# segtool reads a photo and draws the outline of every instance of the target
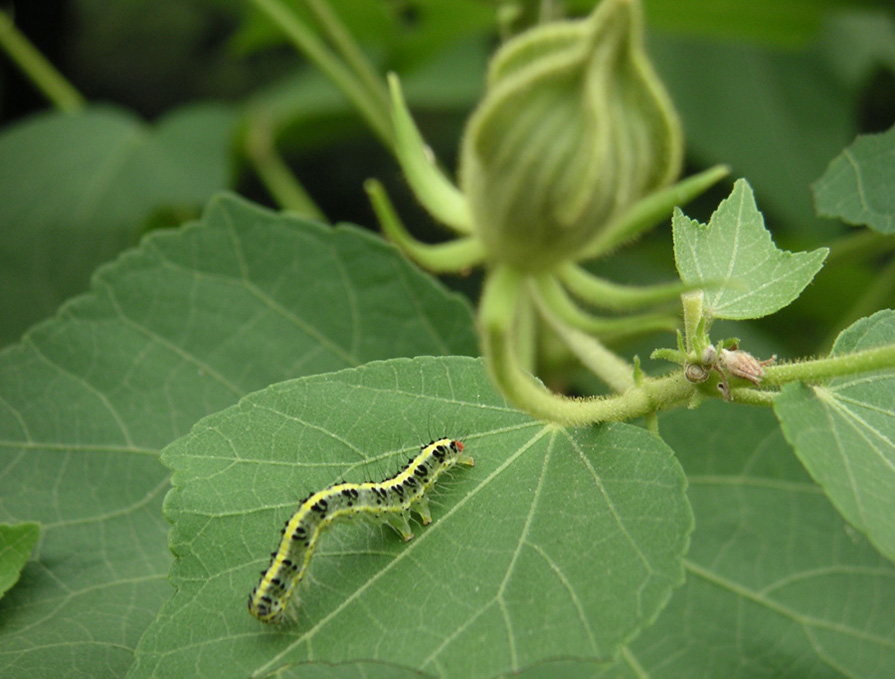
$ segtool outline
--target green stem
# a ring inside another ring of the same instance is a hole
[[[44,94],[55,107],[66,113],[75,113],[81,111],[87,104],[82,96],[28,40],[17,28],[8,14],[0,9],[0,45],[21,70]]]
[[[395,243],[412,259],[424,268],[437,273],[457,273],[471,268],[483,262],[486,255],[485,249],[479,240],[472,236],[441,244],[428,244],[418,241],[407,231],[393,207],[381,183],[374,179],[365,181],[364,187],[370,199],[378,219],[386,236]]]
[[[662,378],[648,380],[618,396],[581,399],[560,396],[547,389],[520,366],[511,340],[513,324],[524,278],[519,272],[505,266],[499,266],[490,271],[486,279],[479,308],[479,321],[484,355],[490,374],[505,396],[517,406],[542,419],[566,425],[580,425],[633,419],[661,409],[685,405],[695,389],[679,371]]]
[[[389,73],[388,80],[391,98],[391,112],[395,133],[397,157],[407,180],[417,198],[431,215],[460,234],[468,235],[473,233],[472,217],[466,198],[437,165],[431,151],[422,138],[404,98],[399,78],[393,73]]]
[[[647,196],[635,204],[618,220],[607,225],[582,251],[579,260],[589,259],[609,251],[649,230],[670,215],[674,207],[685,204],[703,193],[729,173],[729,167],[719,165]]]
[[[244,146],[246,155],[259,177],[281,208],[288,209],[308,218],[328,221],[325,215],[277,152],[270,126],[260,119],[250,120]]]
[[[354,38],[337,15],[325,0],[303,0],[304,4],[314,16],[320,26],[349,67],[353,69],[356,75],[371,96],[378,100],[378,104],[383,110],[387,111],[389,107],[389,96],[383,81],[378,72],[374,69]]]
[[[692,352],[699,342],[697,339],[699,332],[699,323],[703,317],[704,305],[704,294],[702,290],[694,290],[681,295],[683,309],[685,342],[685,347],[688,352]]]
[[[866,350],[819,359],[770,366],[765,368],[762,383],[766,385],[775,386],[795,381],[816,382],[829,378],[853,375],[859,373],[895,368],[895,343]]]
[[[566,345],[581,362],[586,367],[616,392],[621,393],[634,386],[634,367],[606,347],[594,337],[568,325],[555,314],[540,292],[535,282],[532,280],[535,301],[541,314]]]
[[[543,304],[569,325],[605,339],[616,338],[654,331],[672,331],[677,328],[678,320],[672,316],[657,314],[647,314],[608,318],[598,317],[583,310],[570,298],[554,276],[543,274],[535,277],[536,288]]]
[[[730,390],[730,400],[736,403],[767,407],[772,407],[777,396],[777,392],[760,391],[751,387],[735,388]],[[721,395],[714,394],[715,398]]]
[[[388,112],[367,90],[363,84],[327,46],[318,38],[316,34],[301,22],[282,0],[250,0],[254,5],[280,27],[292,43],[312,62],[319,68],[337,85],[353,104],[372,130],[389,150],[394,150],[393,132]]]
[[[640,287],[619,284],[594,276],[577,264],[566,262],[559,268],[558,275],[560,279],[576,297],[596,307],[613,310],[623,311],[652,306],[676,299],[680,294],[692,288],[680,282]]]

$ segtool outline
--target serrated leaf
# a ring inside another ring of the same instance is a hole
[[[834,379],[823,385],[789,384],[775,401],[775,410],[787,439],[804,465],[829,496],[837,508],[852,525],[868,535],[871,542],[884,554],[895,562],[895,405],[895,369]],[[886,310],[858,321],[840,334],[831,353],[835,356],[895,343],[895,311]]]
[[[30,522],[12,525],[0,524],[0,597],[8,591],[19,579],[21,573],[40,535],[40,524]]]
[[[720,204],[707,226],[687,217],[676,207],[673,219],[674,251],[676,265],[682,281],[688,285],[705,287],[705,311],[711,318],[734,319],[751,319],[766,316],[790,304],[811,281],[821,267],[828,252],[827,247],[808,252],[794,253],[777,249],[756,206],[751,188],[745,180],[739,179],[735,184],[731,195]]]
[[[170,544],[177,558],[170,578],[178,591],[140,642],[132,679],[157,676],[234,677],[262,675],[285,663],[315,660],[338,664],[363,659],[395,663],[441,677],[495,677],[555,657],[609,658],[619,644],[656,616],[681,576],[680,561],[692,526],[683,477],[668,447],[645,430],[625,424],[575,430],[557,430],[509,407],[494,390],[479,362],[459,357],[423,358],[369,364],[361,368],[282,383],[248,396],[236,406],[201,421],[188,436],[167,447],[163,459],[176,470],[165,510],[174,525]],[[461,436],[476,467],[459,469],[435,489],[434,523],[415,528],[416,537],[406,545],[389,528],[359,524],[331,527],[321,539],[307,579],[299,587],[298,622],[277,628],[258,623],[246,610],[246,600],[280,535],[280,529],[305,494],[337,481],[385,478],[432,436]]]
[[[630,645],[613,668],[596,677],[627,677],[768,679],[816,677],[874,679],[890,675],[895,658],[895,568],[845,522],[792,454],[769,410],[711,402],[695,411],[676,411],[661,419],[661,431],[682,462],[689,480],[688,495],[695,511],[696,527],[685,563],[687,582],[674,596],[655,624]]]
[[[820,215],[835,218],[839,218],[851,224],[864,225],[885,234],[895,234],[895,126],[884,133],[860,136],[831,162],[824,175],[812,185],[817,210]]]
[[[156,209],[195,210],[229,182],[229,138],[236,122],[234,111],[218,104],[185,108],[172,112],[153,125],[148,126],[126,110],[93,107],[76,116],[57,112],[33,117],[2,131],[0,140],[0,248],[0,318],[0,346],[18,339],[28,326],[52,314],[63,300],[86,289],[93,269],[135,243]]]
[[[23,342],[0,353],[0,520],[39,519],[45,531],[27,582],[21,582],[0,601],[0,676],[121,677],[132,662],[137,641],[170,592],[166,574],[171,562],[161,505],[169,475],[158,459],[158,451],[203,416],[229,406],[246,393],[282,379],[399,355],[476,352],[470,306],[403,260],[393,248],[370,234],[349,226],[334,229],[265,211],[232,196],[214,199],[201,221],[176,231],[156,232],[94,277],[92,292],[67,304],[54,320],[30,330]]]

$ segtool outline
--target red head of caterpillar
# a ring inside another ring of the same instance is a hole
[[[408,520],[412,510],[420,516],[424,525],[431,522],[427,493],[443,472],[460,463],[473,466],[473,459],[463,453],[464,443],[448,438],[442,438],[423,446],[418,455],[411,459],[397,474],[378,483],[340,483],[308,496],[285,525],[278,549],[272,553],[271,563],[248,598],[248,607],[251,614],[263,622],[278,623],[283,621],[288,603],[296,587],[305,575],[321,532],[335,521],[360,515],[387,521],[407,541],[414,538]]]

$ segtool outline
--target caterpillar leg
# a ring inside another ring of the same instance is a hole
[[[423,525],[428,525],[432,520],[429,507],[428,498],[425,496],[421,496],[414,505],[413,509],[421,518]]]
[[[399,533],[405,542],[406,542],[412,539],[414,535],[410,526],[406,512],[402,512],[390,515],[387,522]]]

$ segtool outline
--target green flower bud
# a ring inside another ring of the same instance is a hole
[[[673,105],[644,54],[639,0],[604,0],[586,20],[553,23],[533,29],[503,45],[490,65],[486,95],[469,122],[464,138],[460,162],[460,186],[468,200],[475,231],[488,248],[489,256],[527,271],[544,270],[578,253],[599,231],[642,197],[676,179],[682,162],[682,133]]]

